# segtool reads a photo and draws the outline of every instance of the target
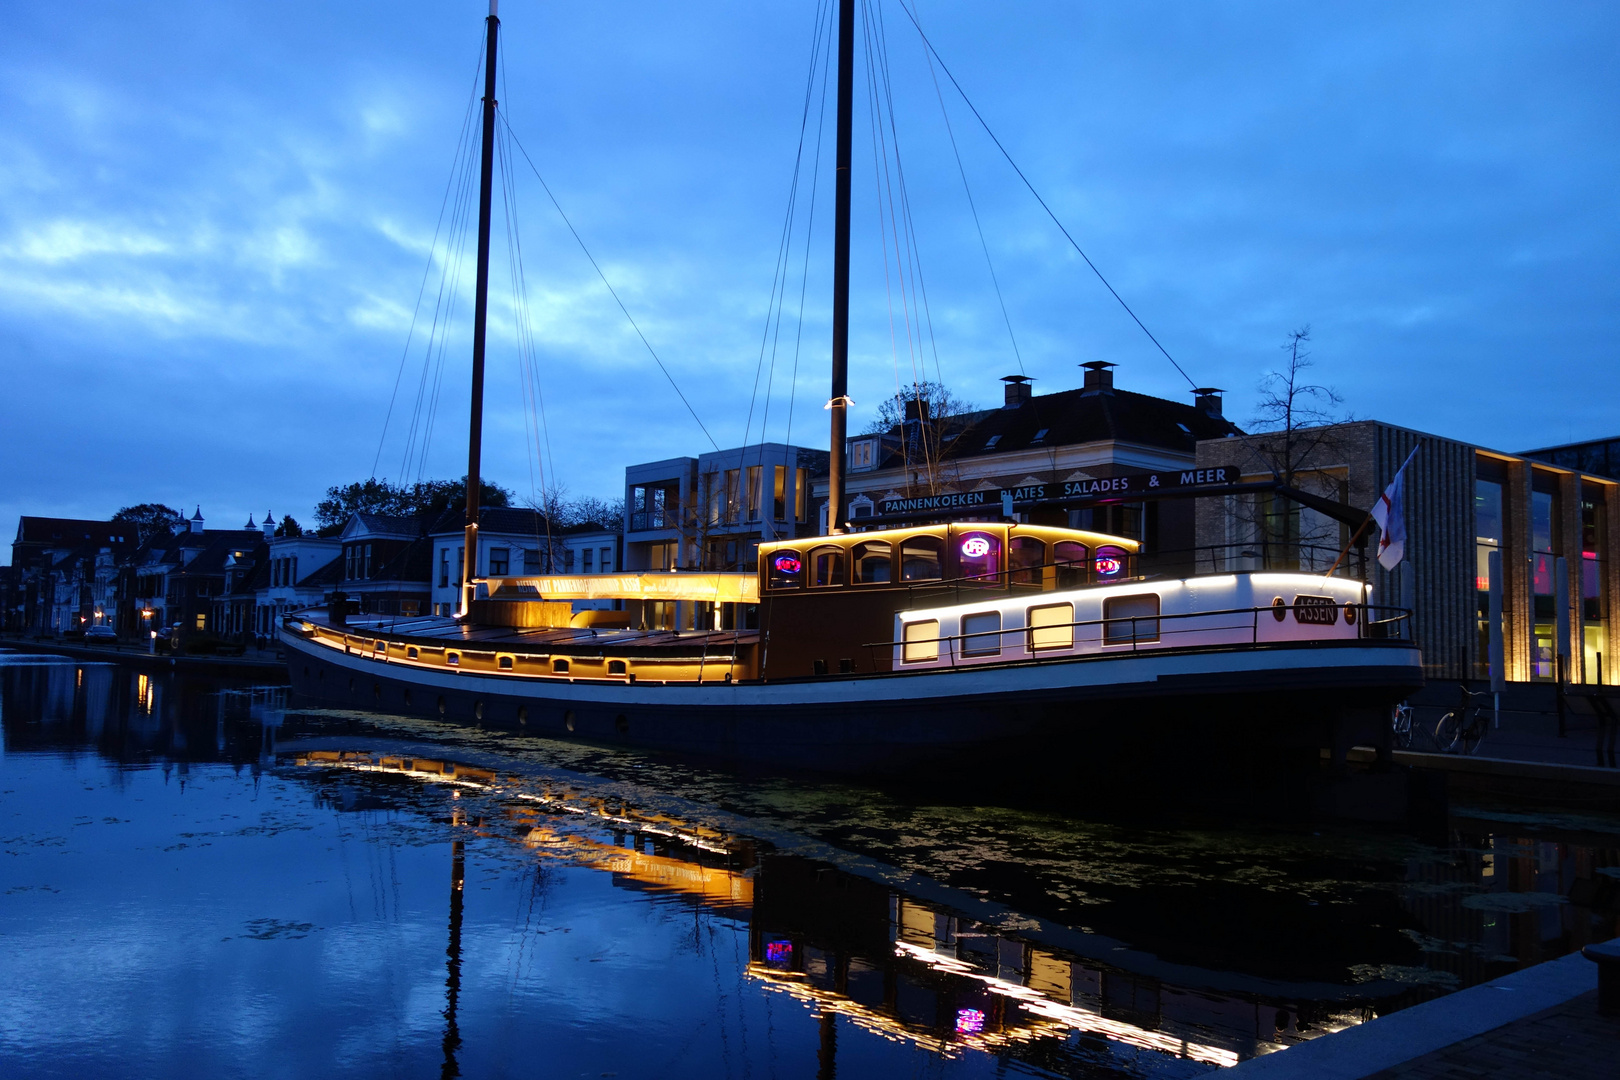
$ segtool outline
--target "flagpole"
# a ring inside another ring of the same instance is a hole
[[[1369,514],[1339,553],[1334,562],[1323,576],[1331,577],[1333,573],[1350,549],[1365,531],[1367,526],[1373,522],[1373,517]]]

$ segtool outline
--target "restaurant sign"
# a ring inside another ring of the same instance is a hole
[[[1195,493],[1198,489],[1228,485],[1238,482],[1238,470],[1234,467],[1221,467],[1133,473],[1011,488],[991,489],[927,496],[881,500],[877,506],[877,517],[907,517],[999,512],[1006,513],[1038,506],[1062,506],[1098,501],[1118,501]]]

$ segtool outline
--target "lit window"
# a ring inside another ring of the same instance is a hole
[[[1073,647],[1073,605],[1065,603],[1030,608],[1027,615],[1029,630],[1029,647],[1032,651],[1047,649],[1067,649]]]
[[[938,640],[939,624],[937,620],[921,620],[905,624],[903,632],[903,661],[907,663],[938,660]]]

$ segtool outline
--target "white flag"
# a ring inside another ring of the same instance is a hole
[[[1418,452],[1415,447],[1371,511],[1371,516],[1381,529],[1381,535],[1378,547],[1377,560],[1387,570],[1393,570],[1403,559],[1406,531],[1402,503],[1404,471]]]

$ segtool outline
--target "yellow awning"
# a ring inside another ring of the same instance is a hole
[[[726,603],[757,603],[759,598],[757,573],[640,573],[499,577],[487,579],[492,599],[520,599],[524,596],[550,600],[675,600]]]

